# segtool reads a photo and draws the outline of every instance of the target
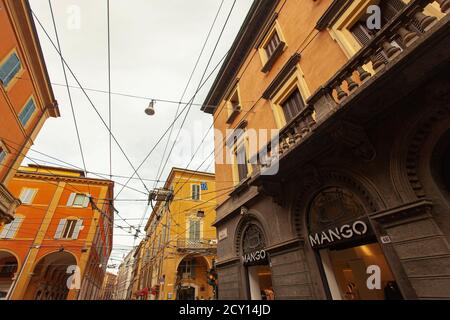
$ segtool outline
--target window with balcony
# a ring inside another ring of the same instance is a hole
[[[23,108],[19,115],[19,119],[23,127],[27,127],[26,126],[36,110],[36,106],[33,98],[30,98]]]
[[[302,72],[298,65],[290,77],[282,83],[281,87],[270,97],[272,108],[274,112],[275,122],[280,129],[289,123],[305,109],[306,105],[306,98],[310,96],[310,93]]]
[[[200,219],[191,218],[189,221],[189,240],[188,238],[189,244],[192,244],[199,243],[201,239],[201,223]]]
[[[366,46],[377,33],[386,25],[391,21],[408,5],[408,1],[396,0],[386,0],[380,1],[362,0],[360,1],[355,1],[351,3],[334,18],[329,29],[332,36],[339,44],[349,58],[356,54],[361,48]],[[376,70],[378,65],[383,64],[391,56],[407,47],[410,41],[416,38],[418,34],[424,33],[427,29],[437,18],[441,18],[443,15],[437,1],[428,5],[423,12],[419,9],[414,15],[410,23],[405,23],[399,31],[397,36],[391,39],[385,45],[386,48],[376,56],[372,62],[377,65],[373,69]],[[375,13],[368,9],[372,5],[377,5],[380,11],[381,29],[369,28],[367,22]]]
[[[275,21],[266,33],[266,35],[261,42],[259,46],[259,51],[260,55],[263,65],[262,72],[266,73],[270,71],[276,61],[281,55],[286,48],[286,43],[278,21]]]
[[[0,64],[0,80],[2,84],[5,88],[9,86],[9,84],[13,81],[15,77],[21,70],[22,69],[20,61],[18,54],[14,51],[2,62]]]
[[[305,105],[302,98],[299,90],[295,89],[287,99],[281,104],[286,122],[288,123],[293,119],[304,109]]]
[[[247,152],[245,144],[242,144],[236,151],[236,157],[238,176],[239,181],[242,181],[248,177],[248,169]]]

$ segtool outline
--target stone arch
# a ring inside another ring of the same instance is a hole
[[[18,258],[16,254],[9,250],[4,249],[0,249],[0,271],[2,271],[0,275],[0,299],[6,299],[14,283],[14,278],[20,270],[20,263]]]
[[[269,230],[261,214],[253,210],[252,210],[246,214],[239,220],[236,230],[234,242],[235,248],[235,252],[237,256],[240,256],[242,252],[242,238],[249,225],[253,224],[257,226],[260,230],[263,236],[267,246],[270,242],[269,238],[268,238],[266,230]]]
[[[49,299],[55,299],[56,295],[65,292],[66,297],[69,292],[69,288],[67,286],[67,280],[72,275],[67,272],[69,266],[78,265],[78,260],[75,254],[66,250],[61,251],[53,251],[46,254],[39,258],[35,263],[33,267],[33,276],[29,283],[28,283],[24,299],[32,300],[37,299],[39,293],[40,299],[44,300]],[[65,281],[60,281],[61,277]]]
[[[391,154],[390,173],[393,184],[399,195],[402,202],[410,202],[419,199],[424,199],[427,195],[420,174],[420,170],[430,165],[430,158],[424,158],[423,148],[433,141],[433,134],[437,128],[448,127],[450,112],[450,106],[444,97],[437,98],[433,97],[432,101],[420,101],[426,106],[432,104],[435,108],[423,108],[423,112],[419,113],[406,127],[412,128],[409,130],[405,130],[404,134],[395,142]],[[425,156],[431,157],[431,153]]]
[[[318,193],[330,187],[342,188],[342,189],[352,193],[358,198],[365,209],[367,214],[375,212],[387,207],[376,187],[370,180],[359,175],[353,172],[336,170],[331,168],[321,168],[319,174],[319,170],[315,170],[314,179],[306,179],[306,182],[298,189],[299,191],[294,197],[291,210],[291,226],[295,229],[292,231],[302,239],[305,235],[309,207],[312,200],[316,197]]]

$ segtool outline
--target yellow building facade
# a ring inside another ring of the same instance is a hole
[[[205,300],[214,298],[214,288],[208,284],[208,273],[214,265],[217,243],[216,230],[212,225],[215,219],[216,194],[214,174],[173,168],[164,186],[164,190],[169,190],[169,201],[158,201],[153,204],[153,210],[146,226],[146,237],[139,247],[135,262],[137,275],[134,285],[134,296],[139,299],[152,300]]]

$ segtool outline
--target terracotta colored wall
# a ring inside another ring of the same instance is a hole
[[[31,263],[34,267],[41,258],[50,253],[57,252],[60,247],[64,247],[65,251],[72,253],[76,258],[81,269],[87,272],[83,275],[95,278],[100,287],[103,280],[103,274],[96,268],[101,262],[98,258],[98,253],[94,248],[96,244],[88,245],[94,239],[95,231],[90,230],[92,224],[99,224],[103,241],[101,248],[104,255],[109,256],[111,250],[112,238],[111,236],[109,250],[105,245],[103,218],[95,218],[95,212],[91,206],[84,208],[72,208],[66,206],[69,197],[72,192],[89,193],[96,199],[104,198],[108,188],[107,184],[89,185],[83,183],[67,181],[63,191],[58,200],[58,204],[48,226],[35,258]],[[10,240],[0,240],[0,251],[7,250],[14,252],[19,260],[19,271],[39,230],[43,223],[49,222],[45,216],[52,202],[58,187],[58,181],[53,179],[30,177],[19,173],[9,184],[10,190],[14,196],[19,197],[23,188],[39,189],[31,205],[22,205],[18,207],[16,214],[25,217],[15,237]],[[54,236],[60,220],[69,217],[76,217],[83,220],[83,228],[76,240],[55,240]],[[84,247],[93,249],[83,266],[83,251]],[[112,224],[107,224],[108,231],[111,235],[113,230]],[[103,210],[106,214],[109,209],[107,205]],[[101,208],[102,201],[97,200],[97,204]]]
[[[315,29],[316,23],[331,3],[331,0],[314,1],[310,0],[288,0],[281,1],[276,10],[279,15],[277,20],[287,44],[287,48],[277,60],[271,70],[265,74],[261,70],[263,66],[259,54],[256,49],[252,50],[238,73],[240,94],[243,110],[238,118],[230,125],[226,125],[227,113],[223,107],[224,101],[218,108],[214,116],[216,123],[216,128],[225,134],[225,130],[234,128],[245,118],[248,122],[247,128],[260,129],[275,129],[276,125],[271,106],[269,101],[263,99],[259,100],[266,89],[292,55],[297,52],[301,53],[300,67],[304,75],[309,90],[312,94],[319,86],[330,78],[347,60],[341,48],[331,37],[327,30],[320,32]],[[216,175],[217,189],[223,189],[233,186],[232,166],[225,164],[216,164]],[[216,151],[221,148],[225,154],[222,141],[216,141]],[[224,195],[217,200],[220,205],[228,196]]]

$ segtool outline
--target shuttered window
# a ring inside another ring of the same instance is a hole
[[[189,241],[192,242],[199,242],[200,240],[200,231],[201,221],[196,219],[192,219],[189,223]]]
[[[275,31],[271,37],[267,44],[264,48],[266,52],[268,60],[272,56],[277,48],[280,44],[280,38],[277,32]]]
[[[195,200],[200,200],[200,185],[198,184],[193,184],[192,187],[192,199]]]
[[[78,239],[79,234],[81,230],[83,224],[83,220],[79,219],[61,219],[56,231],[54,238],[57,239],[66,239],[64,240],[73,239]]]
[[[20,200],[22,203],[23,204],[32,204],[32,202],[37,192],[37,190],[36,189],[24,188],[21,193],[20,196]]]
[[[4,226],[0,233],[0,239],[13,239],[17,233],[25,217],[21,216],[16,216],[14,220],[10,223]]]
[[[247,178],[248,174],[247,159],[245,144],[239,148],[238,149],[236,153],[238,171],[238,175],[239,181],[242,181]]]
[[[282,107],[286,122],[288,123],[300,113],[304,108],[304,103],[299,90],[297,88],[285,101],[281,106],[283,106]]]
[[[0,164],[2,163],[5,158],[6,158],[7,154],[6,150],[0,145]]]
[[[32,116],[36,109],[34,99],[30,99],[22,110],[19,115],[19,119],[23,127],[24,126],[25,127]]]
[[[2,65],[0,65],[0,82],[1,80],[3,86],[7,88],[8,85],[14,78],[18,73],[20,71],[21,67],[20,61],[18,56],[14,51]]]
[[[79,193],[72,193],[69,197],[67,204],[68,207],[85,208],[87,208],[89,205],[90,199],[90,195]]]

